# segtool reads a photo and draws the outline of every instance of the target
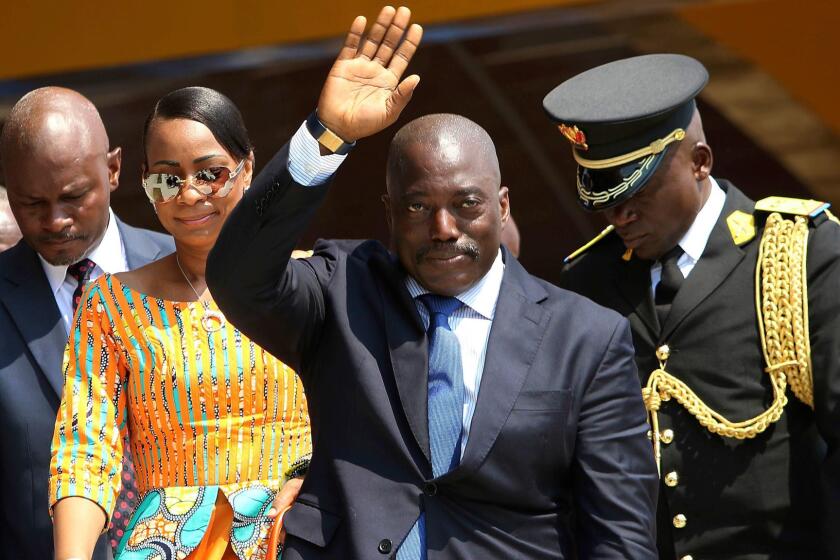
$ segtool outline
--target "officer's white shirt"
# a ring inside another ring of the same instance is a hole
[[[95,266],[91,273],[89,281],[95,280],[106,272],[112,274],[128,270],[128,265],[125,250],[113,210],[109,209],[109,221],[103,238],[87,257],[94,262]],[[67,274],[68,266],[56,266],[49,263],[39,255],[41,264],[51,288],[68,336],[70,331],[73,314],[72,305],[73,294],[78,284],[74,278]]]
[[[702,255],[713,229],[719,218],[724,206],[726,195],[714,178],[709,177],[711,185],[709,196],[690,227],[678,244],[685,253],[678,259],[677,264],[686,279]],[[651,289],[654,294],[661,277],[662,265],[658,261],[651,266],[650,274],[651,278]]]

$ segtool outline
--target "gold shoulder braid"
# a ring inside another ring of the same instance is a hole
[[[775,211],[767,219],[759,250],[758,265],[756,271],[756,308],[758,316],[759,332],[768,373],[772,376],[780,371],[782,383],[787,379],[795,396],[813,409],[813,384],[810,353],[806,264],[808,233],[808,220],[802,216],[795,216],[794,220],[785,219]]]
[[[756,204],[756,210],[764,210],[762,203],[766,201],[773,211],[768,216],[760,243],[755,282],[756,306],[762,349],[774,396],[771,406],[753,418],[735,423],[709,407],[684,383],[666,370],[670,349],[666,344],[657,349],[658,368],[651,373],[642,392],[650,420],[655,457],[659,468],[661,455],[658,413],[662,402],[674,398],[710,432],[726,437],[738,439],[754,438],[779,419],[787,402],[786,389],[789,383],[793,393],[799,400],[813,408],[813,383],[810,354],[806,262],[808,235],[808,219],[826,210],[827,205],[816,201],[802,201],[772,197]],[[779,211],[794,214],[794,219],[784,219]]]

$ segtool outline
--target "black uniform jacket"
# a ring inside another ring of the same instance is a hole
[[[812,221],[807,257],[810,333],[814,379],[815,411],[800,402],[788,389],[789,402],[780,420],[756,438],[741,441],[712,434],[674,400],[663,402],[659,417],[661,430],[672,429],[673,441],[662,445],[661,476],[671,473],[676,486],[661,485],[658,528],[662,558],[724,559],[731,560],[840,558],[840,282],[840,227],[822,215]],[[618,235],[610,235],[567,266],[560,284],[619,312],[630,319],[642,385],[658,365],[654,350],[664,343],[672,349],[666,370],[689,385],[707,405],[735,422],[751,418],[767,408],[773,397],[759,339],[754,286],[758,248],[763,228],[763,217],[756,215],[757,235],[740,247],[735,244],[725,221],[734,210],[753,213],[754,203],[730,183],[720,181],[726,193],[725,205],[700,260],[680,287],[664,325],[659,326],[653,306],[650,275],[651,262],[633,258],[627,262],[621,258],[625,250]],[[676,528],[672,519],[679,514],[685,516],[685,527]],[[670,550],[669,535],[676,550]]]
[[[459,465],[442,477],[432,477],[427,411],[427,342],[421,319],[404,283],[406,273],[381,243],[374,241],[320,241],[309,259],[289,260],[298,238],[328,190],[327,186],[304,187],[294,183],[286,169],[286,153],[282,150],[262,173],[229,218],[208,260],[207,281],[222,310],[242,331],[299,372],[308,395],[314,443],[313,459],[298,499],[284,520],[288,536],[283,560],[392,558],[423,508],[430,560],[515,558],[550,559],[577,558],[654,558],[656,471],[649,453],[644,408],[638,391],[629,324],[619,314],[531,276],[504,250],[505,270],[488,344],[484,371],[464,455]]]

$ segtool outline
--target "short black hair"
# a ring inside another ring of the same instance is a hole
[[[158,100],[145,122],[143,130],[142,145],[144,160],[147,164],[146,141],[151,124],[158,119],[174,119],[181,118],[196,121],[206,126],[222,146],[233,156],[238,159],[245,158],[252,152],[253,148],[240,111],[230,99],[212,88],[192,86],[183,88],[170,92]]]

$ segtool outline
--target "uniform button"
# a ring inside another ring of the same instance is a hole
[[[681,557],[680,560],[693,560],[693,556],[691,555],[685,555]]]
[[[670,349],[668,345],[662,345],[656,349],[656,355],[659,360],[664,361],[668,359],[670,355]]]
[[[685,515],[681,514],[676,514],[673,519],[673,526],[678,529],[684,528],[687,523],[687,519]]]
[[[389,554],[392,549],[392,542],[388,539],[384,539],[379,542],[378,547],[378,551],[383,554]]]
[[[666,486],[674,488],[678,485],[679,479],[678,473],[675,471],[671,471],[665,475],[664,480]]]
[[[653,434],[652,430],[648,430],[646,435],[649,440],[652,440],[653,438]]]
[[[434,496],[437,494],[438,488],[436,484],[432,482],[429,482],[424,485],[424,493],[428,496]]]
[[[674,431],[671,429],[665,429],[660,435],[660,440],[665,444],[669,444],[673,441],[674,435]]]

